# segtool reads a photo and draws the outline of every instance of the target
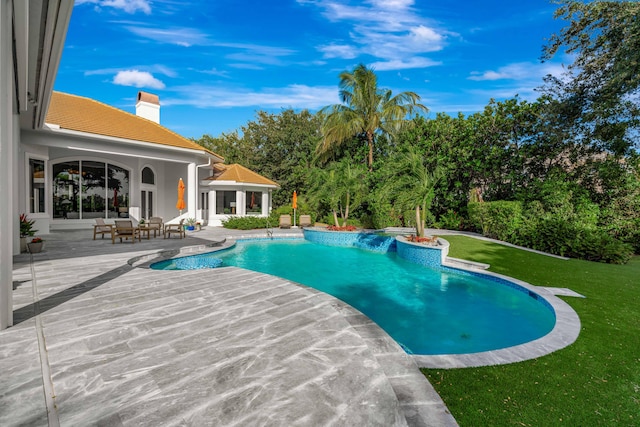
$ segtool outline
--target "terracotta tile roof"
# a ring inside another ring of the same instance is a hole
[[[181,148],[203,151],[223,159],[222,157],[208,150],[196,143],[154,122],[88,98],[54,91],[49,106],[46,118],[47,123],[57,125],[64,129],[106,136],[164,145]]]
[[[243,183],[279,186],[277,183],[241,165],[237,164],[226,165],[222,164],[215,164],[213,168],[214,170],[214,175],[207,180],[224,181],[233,181]]]

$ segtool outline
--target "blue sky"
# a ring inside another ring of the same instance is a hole
[[[234,131],[254,118],[257,110],[277,113],[285,108],[316,110],[338,102],[338,74],[362,62],[375,69],[380,87],[398,91],[413,91],[421,96],[432,117],[438,112],[467,114],[482,110],[491,98],[500,100],[519,95],[522,99],[533,100],[545,74],[561,74],[563,57],[544,63],[540,62],[543,44],[565,24],[552,18],[557,6],[545,0],[484,0],[435,1],[419,0],[198,0],[76,0],[55,85],[56,90],[88,97],[133,113],[138,89],[159,95],[161,104],[161,124],[186,137],[216,136]]]

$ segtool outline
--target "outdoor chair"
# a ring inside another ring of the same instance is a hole
[[[108,234],[111,236],[113,229],[113,225],[111,224],[106,224],[102,218],[97,218],[95,219],[96,223],[94,226],[93,236],[93,240],[95,240],[97,234],[101,234],[101,238],[103,239],[104,238],[104,234]]]
[[[134,227],[132,220],[115,220],[115,228],[112,234],[112,243],[115,243],[115,239],[119,238],[121,243],[123,239],[130,239],[134,244],[137,237],[139,241],[141,241],[140,230],[138,227]]]
[[[279,227],[282,228],[291,228],[291,215],[281,215],[279,221]]]
[[[311,216],[309,215],[300,215],[299,220],[299,226],[302,227],[308,227],[312,225],[311,220]]]
[[[160,217],[151,217],[148,222],[146,226],[150,229],[148,230],[153,230],[154,236],[155,238],[157,234],[164,234],[164,226],[163,219]]]
[[[180,220],[179,224],[166,224],[164,228],[164,237],[166,240],[167,236],[171,237],[172,234],[177,234],[181,238],[186,238],[186,233],[184,229],[184,218]]]

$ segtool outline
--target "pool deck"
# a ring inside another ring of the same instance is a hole
[[[456,421],[415,363],[387,334],[360,313],[335,298],[284,279],[230,267],[215,270],[155,271],[136,264],[160,251],[178,252],[183,246],[202,248],[233,236],[265,236],[265,231],[249,232],[212,228],[188,234],[186,239],[143,238],[142,242],[113,244],[108,239],[92,241],[92,230],[62,231],[45,236],[45,251],[33,255],[23,254],[14,257],[14,326],[0,332],[0,425],[58,426],[95,425],[116,426],[217,425],[232,426],[308,426],[323,425],[348,426],[456,426]],[[275,230],[275,236],[301,236],[300,230]]]

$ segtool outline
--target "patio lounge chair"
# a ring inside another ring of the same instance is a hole
[[[151,217],[148,222],[146,226],[150,229],[148,230],[153,230],[154,236],[155,238],[157,234],[164,234],[164,226],[163,219],[160,217]]]
[[[166,224],[164,228],[164,237],[166,240],[167,236],[171,237],[171,234],[177,234],[181,238],[186,238],[186,233],[184,229],[184,218],[180,220],[179,224]]]
[[[279,227],[282,228],[291,228],[291,215],[281,215],[279,221]]]
[[[299,226],[302,227],[308,227],[312,225],[311,220],[311,216],[309,215],[300,215],[299,220]]]
[[[132,243],[136,243],[135,242],[136,237],[141,242],[140,228],[133,226],[133,222],[130,220],[115,220],[115,228],[112,234],[112,243],[115,243],[115,239],[119,238],[121,243],[123,239],[131,239]]]
[[[93,236],[93,240],[95,240],[97,234],[101,234],[101,238],[103,239],[104,238],[104,234],[108,234],[111,236],[113,229],[113,225],[111,224],[106,224],[102,218],[97,218],[95,219],[96,223],[94,226]]]

